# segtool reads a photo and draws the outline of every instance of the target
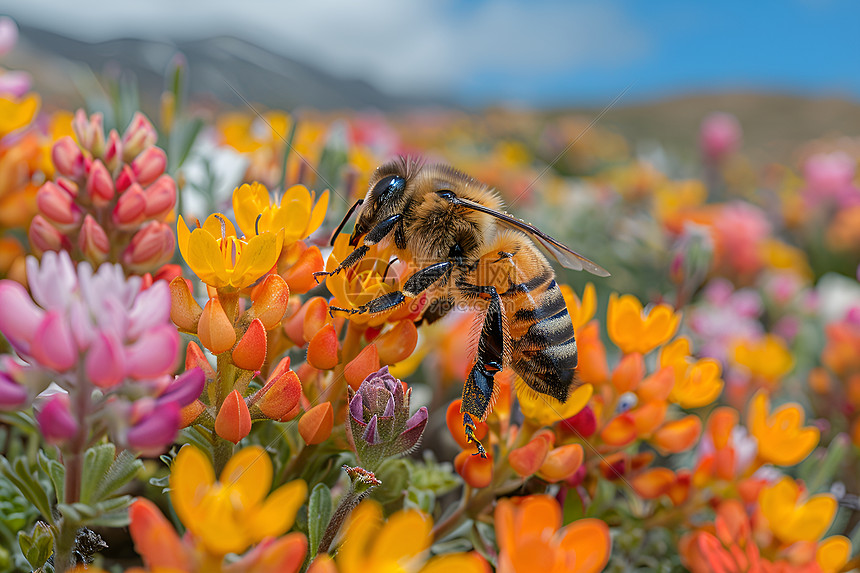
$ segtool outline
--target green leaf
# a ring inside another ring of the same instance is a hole
[[[39,521],[35,525],[31,533],[27,534],[22,531],[18,533],[18,543],[23,555],[34,570],[41,568],[47,561],[53,552],[53,537],[50,528],[45,522]]]
[[[309,498],[308,509],[308,527],[310,550],[311,557],[315,556],[320,542],[330,522],[333,506],[330,489],[324,484],[320,483],[314,487]]]
[[[75,508],[74,505],[64,504],[66,503],[61,503],[57,505],[58,511],[67,519],[72,522],[79,524],[83,522],[83,516],[80,515]]]
[[[106,475],[114,460],[116,450],[114,445],[109,443],[91,447],[85,452],[80,499],[82,503],[90,503],[98,500],[94,496],[97,488]]]
[[[585,513],[584,503],[578,491],[574,488],[569,488],[564,502],[563,513],[563,524],[566,525],[584,517]]]
[[[832,482],[834,476],[842,463],[846,458],[852,446],[851,442],[847,435],[843,434],[838,434],[831,442],[827,448],[823,460],[817,460],[810,478],[806,483],[809,493],[816,493],[826,488],[827,484]]]
[[[53,486],[57,501],[64,499],[65,475],[65,470],[64,466],[55,460],[48,458],[44,451],[39,451],[39,464],[42,469],[49,477]]]
[[[93,494],[93,501],[101,501],[131,481],[143,469],[143,464],[130,450],[123,450],[116,458],[110,466],[99,482]]]
[[[173,175],[185,162],[204,124],[203,120],[199,118],[193,118],[189,120],[178,122],[170,136],[168,154],[169,159],[168,166],[169,164],[168,172]]]
[[[23,458],[16,460],[13,468],[5,457],[0,457],[0,473],[12,482],[29,502],[33,504],[45,519],[52,523],[52,517],[50,503],[48,497],[41,484],[30,473]]]

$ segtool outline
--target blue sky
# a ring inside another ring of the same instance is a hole
[[[818,96],[841,96],[860,100],[860,3],[856,0],[759,0],[711,2],[656,0],[561,1],[557,0],[440,0],[433,2],[404,2],[400,0],[319,0],[315,2],[290,2],[286,0],[152,0],[144,2],[29,0],[5,0],[2,10],[25,24],[37,25],[90,41],[126,36],[166,39],[231,34],[346,76],[364,78],[384,90],[396,93],[421,93],[452,97],[463,103],[518,102],[541,105],[570,104],[602,105],[632,83],[626,102],[681,93],[740,90],[779,90]]]

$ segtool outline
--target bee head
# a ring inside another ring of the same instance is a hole
[[[353,232],[350,239],[350,246],[356,246],[361,238],[381,221],[398,211],[405,191],[407,182],[405,177],[395,174],[391,174],[383,176],[372,184],[359,212]]]

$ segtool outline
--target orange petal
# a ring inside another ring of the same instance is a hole
[[[332,406],[330,402],[326,402],[316,406],[309,410],[299,419],[298,426],[299,433],[308,445],[319,444],[326,440],[330,435],[332,431],[334,418]]]
[[[328,305],[322,297],[313,297],[305,303],[304,307],[303,324],[303,334],[304,340],[309,342],[329,320],[329,312]]]
[[[463,426],[462,399],[456,399],[448,407],[446,413],[446,423],[450,433],[454,439],[462,449],[467,449],[471,450],[474,446],[467,442]],[[488,432],[488,426],[485,422],[477,421],[475,425],[475,438],[482,441]]]
[[[325,324],[313,337],[308,344],[307,357],[307,361],[314,367],[321,370],[328,370],[333,368],[339,363],[338,352],[338,341],[335,329],[332,324]]]
[[[624,356],[612,374],[611,382],[619,394],[635,390],[644,376],[645,368],[644,359],[641,353],[632,353]]]
[[[492,458],[483,458],[477,455],[473,455],[470,450],[465,450],[456,455],[454,463],[455,469],[465,482],[474,488],[483,488],[489,486],[492,481],[492,477],[493,463]]]
[[[628,413],[623,413],[612,419],[601,431],[600,436],[604,443],[609,445],[618,447],[626,445],[633,441],[637,436],[637,430],[634,418]]]
[[[665,400],[667,399],[675,383],[674,367],[664,367],[652,374],[642,381],[637,390],[637,394],[640,400],[644,402],[646,401]]]
[[[250,413],[244,399],[237,390],[233,390],[227,397],[221,407],[217,415],[215,422],[215,431],[222,438],[236,444],[242,439],[247,436],[251,428],[251,420]]]
[[[582,464],[584,455],[583,447],[579,444],[567,444],[554,449],[550,451],[540,469],[538,475],[543,479],[551,483],[554,483],[568,478],[574,474]]]
[[[289,286],[290,292],[303,295],[318,284],[314,276],[315,272],[323,271],[325,266],[320,250],[317,246],[311,246],[304,251],[299,257],[297,261],[283,274],[283,278]]]
[[[638,495],[645,499],[655,499],[666,493],[675,480],[675,474],[671,469],[659,467],[647,470],[634,477],[631,481],[631,484]]]
[[[252,321],[244,335],[234,349],[232,353],[232,358],[234,365],[243,370],[256,371],[260,370],[266,358],[267,344],[266,330],[261,320],[258,318]]]
[[[541,467],[546,459],[549,451],[550,444],[547,439],[541,437],[533,439],[527,444],[510,452],[508,456],[508,461],[512,469],[521,477],[525,478],[530,476],[537,472]]]
[[[409,320],[402,320],[396,324],[392,328],[375,339],[377,346],[380,362],[383,364],[395,364],[407,358],[415,349],[418,339],[418,331],[413,321]]]
[[[575,521],[563,528],[563,536],[559,544],[560,548],[568,551],[573,550],[576,555],[576,565],[575,569],[577,573],[600,573],[608,562],[611,551],[611,539],[608,526],[604,521],[594,518],[587,518]]]
[[[359,352],[357,356],[344,367],[344,377],[349,385],[353,390],[357,390],[367,376],[379,370],[381,366],[378,352],[375,343],[371,343]]]
[[[295,372],[290,370],[275,377],[270,377],[270,381],[260,390],[261,397],[256,404],[265,416],[273,420],[283,422],[290,420],[299,403],[302,392],[301,382]]]
[[[652,441],[658,448],[671,453],[679,453],[685,451],[693,446],[697,441],[701,433],[702,427],[702,423],[700,418],[694,415],[690,415],[678,420],[669,422],[659,429],[655,434]]]
[[[192,568],[192,561],[187,549],[182,542],[170,523],[153,503],[144,498],[137,498],[130,507],[129,512],[130,523],[129,529],[136,551],[142,558],[146,566],[151,570],[155,570],[159,568],[190,572]]]

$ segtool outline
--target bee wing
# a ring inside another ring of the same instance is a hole
[[[585,270],[595,275],[603,277],[610,276],[609,272],[597,264],[573,251],[558,241],[532,225],[527,223],[508,214],[497,211],[467,199],[457,197],[450,199],[456,204],[478,211],[489,214],[499,220],[502,225],[512,229],[524,232],[531,238],[541,245],[564,267],[574,270]]]

